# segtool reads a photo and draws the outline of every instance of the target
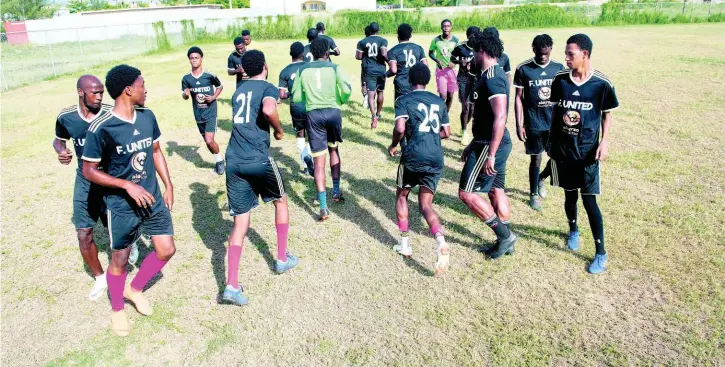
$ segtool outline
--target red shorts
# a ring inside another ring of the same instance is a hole
[[[455,93],[458,89],[457,76],[454,70],[447,67],[442,69],[436,69],[436,80],[438,92],[441,95],[445,96],[449,93]]]

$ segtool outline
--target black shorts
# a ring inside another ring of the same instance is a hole
[[[526,129],[525,151],[527,155],[539,155],[544,152],[549,140],[549,131],[530,131]]]
[[[459,100],[463,105],[464,101],[469,104],[473,104],[474,102],[471,96],[472,93],[466,94],[466,89],[468,81],[468,77],[464,78],[458,77],[457,79],[458,87],[459,91],[458,92]]]
[[[201,135],[203,135],[206,133],[216,133],[217,129],[217,110],[215,103],[204,109],[194,108],[194,114],[198,129]]]
[[[162,200],[157,200],[151,210],[141,210],[137,212],[112,212],[109,208],[107,211],[109,236],[112,250],[121,250],[125,249],[139,238],[142,232],[150,236],[174,236],[174,231],[173,224],[170,212]]]
[[[427,188],[434,193],[436,192],[437,186],[442,173],[417,172],[411,171],[402,164],[399,164],[396,183],[398,188],[403,189],[411,189],[420,186]]]
[[[386,78],[384,75],[382,76],[366,76],[365,79],[366,89],[367,87],[368,92],[373,91],[381,91],[385,90]]]
[[[310,146],[312,152],[312,156],[315,157],[323,155],[328,147],[336,147],[343,142],[342,137],[342,121],[341,110],[334,108],[328,108],[307,111],[307,120],[306,129]]]
[[[76,229],[84,229],[93,228],[99,219],[106,225],[105,205],[103,199],[103,188],[90,182],[86,179],[78,172],[75,180],[73,200],[73,215],[72,219]]]
[[[566,190],[581,190],[581,195],[597,195],[601,194],[600,177],[600,165],[599,161],[589,162],[578,162],[556,161],[551,159],[551,184],[562,188]]]
[[[459,189],[466,192],[477,192],[488,193],[492,188],[497,189],[504,189],[505,185],[506,167],[507,159],[512,149],[512,145],[509,134],[505,133],[495,155],[495,160],[494,167],[497,172],[492,176],[488,176],[483,172],[483,168],[489,148],[488,143],[475,143],[470,153],[466,159],[460,178]]]
[[[268,161],[264,162],[247,163],[227,162],[226,173],[226,184],[230,216],[235,216],[247,213],[259,205],[258,201],[258,197],[262,198],[264,203],[280,199],[285,195],[285,187],[276,162],[269,156]]]
[[[361,78],[360,76],[361,85],[365,85],[366,81],[366,73],[365,69],[361,69]]]
[[[297,132],[305,130],[306,121],[307,119],[306,112],[300,109],[292,108],[291,106],[290,111],[292,121],[292,125],[296,133]]]

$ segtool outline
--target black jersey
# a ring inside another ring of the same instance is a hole
[[[195,116],[201,115],[205,110],[212,109],[216,109],[217,101],[215,100],[208,104],[205,100],[206,95],[214,95],[216,89],[222,86],[220,79],[214,74],[203,69],[202,72],[199,76],[195,76],[190,72],[182,77],[181,86],[182,92],[188,88],[191,96],[193,109]]]
[[[334,51],[337,47],[337,46],[334,40],[330,37],[324,34],[320,34],[317,38],[321,38],[327,41],[330,52]]]
[[[417,44],[406,41],[407,42],[402,42],[391,48],[388,53],[388,58],[391,63],[395,62],[397,66],[397,72],[394,81],[395,89],[398,94],[404,94],[410,91],[411,87],[408,77],[409,77],[409,69],[418,62],[426,58],[425,52],[423,48]]]
[[[244,54],[240,54],[236,50],[230,54],[228,58],[228,69],[238,69],[242,64],[242,59]],[[236,73],[236,83],[239,84],[243,80],[247,80],[248,76],[244,73]]]
[[[287,91],[290,104],[290,109],[295,112],[304,113],[305,111],[305,102],[297,103],[293,103],[293,88],[297,72],[303,64],[302,60],[292,63],[287,66],[280,72],[278,85],[279,89],[283,89]]]
[[[498,59],[497,57],[497,62],[501,67],[504,71],[507,74],[511,73],[511,68],[509,56],[505,53],[502,53],[500,57]]]
[[[81,115],[80,106],[74,105],[68,107],[62,110],[57,117],[55,127],[55,134],[56,138],[64,141],[73,140],[74,149],[78,162],[78,174],[82,169],[82,159],[84,148],[86,134],[91,122],[96,118],[101,116],[109,111],[113,106],[102,104],[99,112],[93,119],[87,120]]]
[[[304,61],[306,62],[310,62],[314,61],[314,57],[310,49],[311,45],[309,43],[304,46]]]
[[[473,59],[474,55],[473,50],[466,41],[465,41],[458,44],[453,50],[451,55],[451,59],[461,65],[459,68],[458,79],[463,80],[463,79],[467,80],[469,76],[470,65]],[[466,67],[463,66],[465,63]]]
[[[441,144],[440,130],[445,126],[449,126],[449,118],[445,102],[439,96],[424,90],[416,90],[398,98],[395,102],[396,120],[400,118],[406,118],[405,138],[407,143],[403,149],[401,164],[411,171],[416,172],[439,173],[443,171],[443,150]]]
[[[507,102],[506,111],[508,111],[508,98],[509,82],[506,74],[499,64],[496,64],[483,71],[474,93],[474,111],[472,131],[474,141],[487,142],[491,140],[494,120],[494,114],[490,102],[492,98],[503,96],[507,98]]]
[[[555,76],[560,71],[564,69],[563,65],[557,62],[551,61],[545,65],[538,65],[533,58],[520,63],[517,68],[514,75],[514,87],[523,90],[524,127],[530,131],[549,131],[551,127],[551,115],[553,110],[553,106],[550,99],[551,95],[551,86]]]
[[[356,50],[362,52],[363,56],[363,68],[367,76],[374,77],[380,77],[384,76],[386,72],[385,60],[381,57],[383,49],[387,49],[388,41],[384,38],[377,35],[371,35],[358,42]]]
[[[226,153],[226,160],[231,163],[255,163],[268,161],[270,141],[270,125],[262,112],[263,100],[270,98],[277,101],[280,91],[272,84],[265,80],[251,80],[243,81],[232,96],[233,128]]]
[[[575,83],[571,76],[571,70],[566,69],[558,73],[552,83],[551,100],[555,105],[552,117],[552,124],[550,136],[550,153],[551,157],[558,160],[577,161],[594,161],[596,151],[599,145],[599,137],[603,113],[616,109],[619,104],[612,82],[607,76],[596,70],[592,70],[589,78],[581,83]]]
[[[138,184],[157,199],[153,206],[164,205],[157,180],[153,154],[153,144],[159,140],[160,132],[156,118],[152,111],[146,108],[140,107],[135,109],[133,120],[129,121],[120,118],[111,111],[94,119],[88,130],[83,155],[83,160],[94,162],[99,162],[110,176]],[[114,188],[106,188],[106,206],[113,212],[133,213],[141,210],[125,190]]]

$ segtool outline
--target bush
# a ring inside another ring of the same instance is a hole
[[[157,46],[157,51],[166,51],[171,49],[171,46],[165,30],[164,22],[161,21],[153,23],[153,28],[155,33]]]

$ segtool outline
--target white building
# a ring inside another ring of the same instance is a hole
[[[333,13],[345,9],[357,10],[376,11],[376,0],[277,0],[250,0],[250,10],[257,12],[272,15],[296,15],[309,12],[328,12]]]

